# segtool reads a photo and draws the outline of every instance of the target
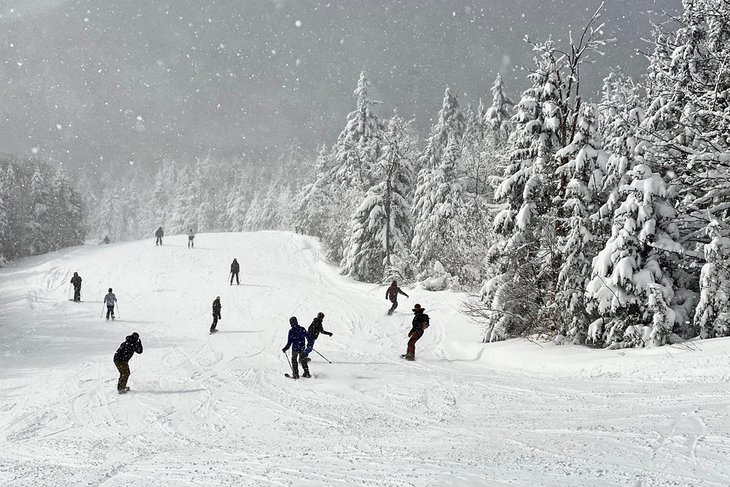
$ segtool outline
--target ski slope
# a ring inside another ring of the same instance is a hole
[[[385,288],[350,281],[325,262],[317,241],[283,231],[254,233],[197,235],[195,250],[187,250],[185,236],[166,237],[164,247],[155,247],[153,240],[76,248],[22,260],[0,271],[0,486],[558,486],[729,486],[730,482],[730,340],[714,340],[658,349],[609,351],[515,341],[486,345],[479,343],[480,330],[457,312],[463,295],[410,290],[394,316],[386,316]],[[310,365],[315,378],[296,381],[283,377],[288,368],[282,353],[292,314],[306,327],[319,310],[326,314],[324,324],[334,337],[320,336],[316,348],[335,363],[331,365],[315,354]],[[130,394],[118,396],[112,355],[125,336],[134,331],[140,333],[145,352],[131,359]],[[418,344],[416,363],[402,361],[413,304],[424,305],[433,323]],[[103,294],[112,286],[119,300],[121,319],[109,323],[100,318]],[[220,294],[223,308],[218,334],[209,335],[211,301]],[[75,270],[83,277],[82,304],[69,302],[69,280]],[[241,264],[242,286],[228,286],[228,267],[235,256]]]

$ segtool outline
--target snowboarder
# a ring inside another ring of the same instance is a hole
[[[307,340],[307,345],[302,354],[306,362],[312,361],[308,356],[313,350],[314,345],[320,333],[327,335],[331,337],[333,334],[323,329],[323,325],[322,322],[325,315],[321,312],[319,312],[310,325],[308,329]]]
[[[239,279],[239,275],[240,267],[238,262],[236,258],[234,258],[232,264],[231,262],[230,270],[231,276],[230,281],[230,285],[232,285],[234,277],[235,277],[237,285],[239,285],[240,284]]]
[[[188,233],[188,248],[194,248],[194,242],[195,234],[191,228]]]
[[[421,304],[416,304],[412,311],[414,312],[414,317],[412,323],[412,328],[408,335],[410,338],[407,345],[407,354],[400,356],[410,361],[415,361],[415,343],[422,337],[424,330],[430,326],[429,321],[429,316],[423,312],[426,310],[419,305]]]
[[[222,308],[220,300],[220,296],[217,296],[214,300],[212,304],[212,310],[213,320],[212,324],[210,328],[210,333],[214,333],[217,331],[216,328],[219,319],[221,319],[221,308]]]
[[[113,320],[115,319],[114,312],[115,305],[117,301],[117,299],[111,288],[108,288],[108,294],[104,298],[104,303],[106,304],[107,310],[106,318],[107,322],[110,318]]]
[[[407,294],[400,289],[397,284],[397,281],[394,280],[390,286],[386,291],[386,299],[390,300],[392,304],[391,308],[388,311],[388,315],[392,315],[392,314],[398,306],[397,298],[399,293],[409,298],[408,294]]]
[[[77,272],[74,272],[73,276],[70,281],[73,286],[74,290],[74,294],[73,301],[76,302],[80,302],[80,296],[82,279]]]
[[[117,387],[119,393],[122,394],[128,392],[127,381],[130,375],[130,372],[128,363],[135,352],[139,354],[143,353],[143,347],[141,341],[137,332],[133,332],[131,335],[127,336],[124,342],[118,348],[114,355],[113,361],[120,374]]]
[[[155,233],[156,238],[156,242],[155,245],[158,246],[158,245],[162,246],[162,238],[164,235],[163,227],[159,226]]]
[[[311,377],[307,363],[304,359],[303,353],[305,349],[305,341],[307,337],[307,331],[299,325],[296,317],[290,317],[289,322],[291,327],[288,334],[288,342],[281,352],[285,353],[291,346],[292,350],[291,362],[292,374],[291,378],[298,379],[299,377],[298,361],[301,363],[303,371],[303,377],[307,378]]]

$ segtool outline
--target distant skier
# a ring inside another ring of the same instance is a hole
[[[407,350],[406,354],[401,356],[407,360],[414,361],[415,359],[415,343],[423,336],[424,330],[430,326],[429,321],[429,316],[423,312],[426,310],[419,305],[421,304],[416,304],[413,310],[414,316],[412,323],[412,328],[408,335],[410,338],[407,345]]]
[[[292,373],[291,377],[295,379],[299,378],[298,360],[301,363],[303,371],[302,377],[309,378],[310,374],[307,362],[304,358],[303,353],[305,349],[305,341],[307,337],[307,331],[299,325],[296,317],[290,317],[289,322],[291,327],[288,334],[288,342],[281,352],[285,353],[291,346],[292,350],[291,363]]]
[[[194,242],[195,234],[191,228],[188,233],[188,248],[194,248]]]
[[[70,281],[73,286],[74,290],[74,294],[73,301],[76,302],[80,302],[80,295],[81,289],[82,279],[77,272],[74,272],[73,276]]]
[[[231,276],[230,281],[230,285],[232,285],[234,277],[235,277],[237,285],[239,285],[240,284],[239,279],[239,275],[240,267],[238,262],[236,258],[234,258],[232,264],[231,262],[230,270]]]
[[[109,239],[108,235],[106,235],[103,240],[104,245],[105,244],[109,244],[110,243],[110,239]]]
[[[158,246],[158,245],[162,246],[162,239],[164,235],[163,227],[159,226],[155,233],[156,238],[156,242],[155,245]]]
[[[108,288],[108,294],[104,298],[104,303],[106,304],[107,310],[106,318],[107,322],[110,318],[113,320],[115,319],[114,310],[117,299],[111,288]]]
[[[212,310],[213,320],[212,324],[210,328],[210,333],[214,333],[217,331],[216,328],[219,319],[222,319],[221,314],[221,308],[222,308],[220,300],[220,296],[217,296],[214,300],[212,304]]]
[[[127,382],[130,375],[129,362],[135,352],[139,354],[143,353],[143,347],[140,339],[138,333],[134,332],[131,335],[127,336],[124,342],[118,348],[114,355],[114,363],[120,374],[117,387],[119,393],[122,394],[128,392]]]
[[[388,311],[388,315],[392,315],[392,314],[398,306],[397,298],[400,293],[408,298],[410,297],[398,287],[397,283],[398,282],[394,280],[390,286],[386,291],[386,299],[390,300],[392,304],[391,308]]]
[[[319,312],[310,325],[308,329],[307,338],[307,345],[305,350],[301,353],[307,363],[311,360],[308,356],[313,350],[314,345],[320,334],[321,333],[331,337],[333,334],[323,329],[323,319],[325,316],[323,312]]]

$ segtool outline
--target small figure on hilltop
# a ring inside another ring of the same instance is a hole
[[[413,310],[414,316],[412,323],[412,328],[408,334],[410,338],[407,345],[407,351],[405,355],[401,355],[401,358],[411,361],[415,361],[415,343],[423,336],[424,330],[430,326],[429,320],[429,316],[425,313],[425,309],[420,306],[420,304],[416,304]]]
[[[81,289],[82,279],[77,272],[74,272],[73,276],[69,282],[73,285],[74,293],[73,302],[80,302],[80,295]]]
[[[390,286],[386,291],[386,299],[390,300],[392,304],[391,308],[388,311],[388,315],[392,315],[392,314],[398,306],[397,298],[400,293],[408,298],[410,297],[398,287],[397,283],[398,282],[394,280]]]
[[[221,308],[222,308],[220,300],[220,296],[217,296],[214,300],[212,304],[212,310],[213,320],[212,324],[210,328],[210,334],[217,332],[216,328],[218,320],[222,319],[221,314]]]
[[[194,248],[194,243],[195,233],[194,233],[192,228],[191,228],[188,233],[188,248]]]
[[[155,245],[158,246],[162,246],[162,239],[164,235],[163,227],[159,226],[155,233],[156,241]]]
[[[232,285],[234,277],[235,277],[237,285],[239,285],[240,284],[239,279],[239,275],[240,267],[238,262],[236,258],[234,258],[232,264],[231,262],[230,271],[230,285]]]
[[[323,320],[325,316],[323,312],[319,312],[310,325],[308,329],[307,340],[307,345],[302,354],[303,358],[307,363],[312,359],[307,356],[313,351],[314,345],[320,334],[321,333],[331,337],[333,334],[323,329]]]
[[[285,375],[294,379],[298,379],[299,375],[298,362],[302,363],[303,377],[307,378],[311,377],[307,363],[303,355],[305,348],[305,341],[307,337],[307,331],[299,325],[296,317],[290,317],[289,322],[291,327],[288,334],[288,342],[281,352],[286,353],[291,346],[292,350],[291,363],[292,375],[286,374]]]
[[[113,292],[112,288],[108,288],[108,294],[104,298],[104,303],[106,304],[107,310],[106,318],[107,322],[110,318],[113,320],[115,319],[114,311],[115,305],[117,302],[117,298]]]
[[[135,352],[139,354],[143,353],[143,347],[138,333],[134,332],[131,335],[127,336],[124,342],[118,348],[114,355],[114,363],[120,374],[117,387],[118,392],[121,394],[128,392],[127,382],[130,375],[129,362]]]

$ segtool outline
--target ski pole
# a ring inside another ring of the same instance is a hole
[[[290,360],[287,352],[285,351],[284,350],[285,357],[286,355],[287,363],[288,363],[292,373],[292,376],[294,376],[294,371],[293,366],[291,360]]]
[[[118,301],[116,304],[117,310],[117,314],[120,319],[121,319],[121,316]]]
[[[315,349],[313,347],[313,351],[314,351],[329,363],[331,364],[332,362],[325,357]]]
[[[100,316],[100,318],[103,318],[104,314],[104,306],[105,308],[104,303],[102,307],[102,312]]]

